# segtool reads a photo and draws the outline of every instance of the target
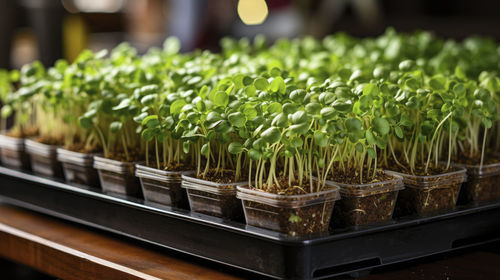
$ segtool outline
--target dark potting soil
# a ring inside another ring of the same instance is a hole
[[[247,224],[289,234],[292,236],[326,232],[328,229],[332,211],[335,201],[327,201],[322,203],[296,208],[275,207],[273,206],[252,201],[244,201],[245,212],[247,221]]]
[[[363,184],[377,183],[381,184],[363,187],[359,187],[360,182],[359,177],[359,170],[353,169],[342,170],[338,165],[328,179],[334,182],[352,185],[352,188],[345,186],[341,188],[341,194],[342,198],[337,202],[334,208],[333,224],[337,227],[344,227],[365,225],[379,223],[391,220],[398,192],[397,187],[398,182],[388,182],[395,178],[381,170],[378,170],[373,178],[372,171],[364,177]]]
[[[160,163],[160,169],[166,171],[188,171],[195,170],[195,167],[189,164],[181,163],[173,163],[166,165],[164,163]],[[147,164],[148,167],[158,169],[158,166],[155,159],[153,160],[150,159],[148,166]]]
[[[276,205],[271,205],[247,200],[243,201],[247,220],[247,224],[289,234],[293,236],[325,232],[328,228],[333,208],[335,202],[331,200],[311,205],[307,205],[307,201],[316,198],[310,198],[302,200],[295,198],[289,196],[307,194],[316,192],[318,189],[314,181],[311,189],[310,180],[305,178],[300,187],[299,182],[295,181],[289,184],[288,178],[282,177],[277,178],[279,185],[264,186],[265,190],[252,189],[263,192],[284,195],[276,200]],[[295,208],[280,206],[284,202],[295,204]],[[326,190],[324,187],[319,190]]]
[[[43,136],[41,136],[39,137],[34,139],[34,141],[39,143],[47,145],[60,146],[64,144],[64,141],[62,137]]]
[[[333,171],[328,175],[327,179],[330,181],[346,184],[366,184],[387,181],[393,178],[392,176],[385,174],[382,170],[378,170],[373,177],[373,170],[369,172],[363,169],[363,180],[361,183],[360,176],[360,171],[356,168],[343,168],[338,165],[333,165]]]
[[[471,202],[478,203],[488,202],[500,200],[500,174],[496,175],[480,178],[476,178],[472,177],[467,180],[462,187],[460,194],[459,200],[460,204],[466,204]]]
[[[345,227],[366,225],[385,222],[391,219],[393,214],[395,204],[398,193],[398,191],[389,191],[385,192],[361,197],[351,196],[343,196],[336,204],[334,208],[333,223],[335,227]]]
[[[205,175],[204,177],[202,174],[198,174],[197,178],[200,179],[212,182],[224,184],[230,183],[234,183],[246,181],[249,178],[238,178],[238,180],[235,180],[235,170],[223,169],[218,170],[214,169],[209,169]],[[247,174],[244,172],[242,172],[242,174]]]
[[[102,152],[102,148],[97,145],[88,146],[84,143],[75,143],[69,146],[65,146],[65,149],[71,151],[79,153],[88,154],[98,153]]]
[[[144,156],[136,150],[132,149],[128,150],[129,155],[129,159],[127,159],[126,155],[123,151],[113,152],[109,154],[106,158],[122,162],[138,162],[143,160]]]
[[[426,172],[425,165],[416,165],[412,173],[411,169],[407,165],[403,164],[403,166],[398,165],[395,161],[391,159],[388,162],[387,166],[382,165],[381,168],[397,172],[406,174],[410,174],[418,176],[426,176],[437,175],[446,173],[456,171],[457,169],[450,165],[447,169],[446,166],[430,164],[429,165]]]
[[[467,155],[462,155],[453,159],[453,162],[461,164],[472,165],[477,165],[479,166],[481,162],[481,158],[480,155],[475,155],[477,156],[470,157]],[[488,156],[492,153],[485,153],[485,156],[483,160],[483,165],[492,164],[494,164],[500,162],[500,158],[498,157],[492,156]]]
[[[243,217],[243,213],[241,201],[233,194],[229,195],[220,195],[207,192],[190,189],[189,188],[188,193],[191,209],[192,211],[222,218],[229,219],[237,221],[241,221]]]
[[[444,212],[448,212],[452,210],[456,204],[458,194],[462,183],[450,183],[437,186],[432,186],[428,188],[417,188],[408,186],[403,190],[400,191],[399,198],[397,203],[396,214],[397,216],[412,215],[419,215],[419,216]]]

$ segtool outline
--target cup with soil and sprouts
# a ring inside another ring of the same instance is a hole
[[[0,116],[0,155],[2,164],[10,168],[25,170],[31,170],[31,165],[29,156],[26,152],[24,140],[38,135],[38,129],[33,124],[31,116],[33,106],[29,101],[29,97],[35,93],[36,88],[21,88],[16,91],[15,86],[19,79],[19,73],[16,71],[9,72],[5,70],[0,70],[0,100],[3,104]],[[29,68],[30,72],[36,72],[34,66],[26,66],[22,69],[26,76]],[[13,124],[7,131],[8,125],[8,119],[12,117]]]
[[[291,142],[286,137],[281,139],[282,134],[286,134],[286,129],[282,130],[277,127],[270,127],[262,132],[259,138],[255,140],[262,139],[262,143],[250,149],[247,154],[249,166],[244,168],[249,171],[249,177],[246,185],[237,187],[237,196],[242,202],[247,225],[266,229],[294,236],[316,235],[328,232],[333,208],[336,201],[340,198],[339,187],[324,180],[323,174],[327,169],[322,159],[315,155],[296,153],[297,149],[307,148],[316,150],[320,149],[312,139],[298,135],[291,131]],[[245,149],[243,145],[234,141],[229,147],[229,151],[240,156]],[[312,161],[312,165],[304,164]]]
[[[206,106],[209,102],[201,100],[200,96],[207,95],[208,87],[205,85],[193,91],[196,106],[189,105],[184,99],[175,100],[171,105],[170,110],[172,114],[179,115],[179,123],[186,127],[182,134],[184,150],[192,147],[192,154],[195,164],[195,174],[182,174],[182,188],[186,189],[191,211],[230,220],[240,221],[244,218],[241,202],[236,196],[236,187],[245,185],[246,175],[242,170],[242,156],[235,157],[227,150],[232,138],[239,137],[232,125],[234,121],[231,114],[230,97],[223,89],[230,86],[225,84],[218,86],[221,91],[211,93],[210,101],[213,107]]]
[[[186,190],[181,187],[182,175],[193,175],[195,171],[193,165],[193,155],[188,142],[185,142],[179,137],[180,133],[175,133],[169,125],[173,117],[169,116],[161,117],[155,114],[149,114],[148,112],[144,112],[134,118],[135,122],[140,122],[143,127],[141,135],[142,139],[145,143],[145,163],[137,164],[135,174],[140,180],[145,201],[157,204],[184,209],[189,209],[189,205]],[[151,104],[144,104],[150,106],[151,113],[159,112],[152,101]],[[150,95],[153,94],[156,99],[156,94],[151,92]]]
[[[40,63],[36,62],[21,69],[21,82],[22,86],[17,95],[21,104],[31,104],[31,109],[28,117],[38,129],[38,136],[25,140],[25,147],[26,151],[30,156],[32,170],[36,174],[51,177],[63,177],[61,164],[58,162],[56,150],[63,144],[63,139],[67,123],[59,115],[61,112],[61,105],[65,97],[60,84],[56,82],[60,77],[54,67],[46,71]]]
[[[241,171],[238,166],[233,168],[233,162],[230,160],[231,156],[227,149],[228,143],[218,142],[215,140],[204,144],[199,150],[199,155],[196,156],[197,166],[196,174],[182,174],[182,188],[186,188],[191,211],[230,220],[241,221],[243,218],[243,214],[241,202],[236,196],[237,187],[247,184],[241,176]],[[205,155],[204,168],[201,167],[202,161],[201,155]],[[241,166],[241,159],[235,164]]]
[[[454,210],[461,187],[467,178],[465,168],[450,166],[451,158],[457,147],[456,140],[462,128],[456,122],[458,118],[456,110],[460,108],[452,108],[446,103],[436,103],[438,96],[431,93],[442,90],[446,90],[443,85],[447,81],[442,77],[435,77],[426,84],[419,85],[428,89],[418,91],[421,96],[421,100],[413,106],[404,107],[398,123],[398,128],[388,142],[390,156],[385,156],[383,163],[387,173],[402,176],[405,188],[400,192],[396,206],[395,212],[398,217],[407,215],[420,217],[449,212]],[[463,94],[463,85],[456,85],[454,90]],[[451,98],[448,102],[454,102]]]
[[[142,193],[139,181],[135,174],[135,165],[143,160],[144,148],[137,131],[138,126],[132,119],[138,110],[131,99],[125,95],[116,95],[112,92],[104,89],[101,95],[105,102],[94,102],[89,105],[87,112],[80,116],[79,121],[81,126],[94,132],[102,148],[103,154],[94,156],[93,159],[93,166],[98,172],[100,184],[104,192],[114,194],[124,195],[137,198],[142,198]]]
[[[488,134],[492,126],[491,120],[484,118],[480,119],[472,117],[470,123],[470,129],[466,132],[467,136],[460,144],[461,154],[454,159],[453,165],[459,168],[463,168],[467,169],[467,174],[468,178],[466,183],[462,187],[459,197],[459,204],[481,204],[498,201],[500,200],[500,155],[493,153],[486,153]]]

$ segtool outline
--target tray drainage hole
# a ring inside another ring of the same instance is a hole
[[[315,270],[313,273],[313,278],[320,278],[329,276],[333,276],[347,273],[359,270],[368,269],[377,266],[381,265],[381,262],[379,258],[373,258],[347,263],[328,267]]]

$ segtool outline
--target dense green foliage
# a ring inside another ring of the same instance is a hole
[[[419,172],[429,173],[429,167],[444,162],[446,169],[454,158],[465,157],[482,161],[489,142],[498,144],[500,93],[500,47],[491,40],[480,38],[469,38],[460,43],[435,37],[429,33],[401,34],[389,30],[378,38],[358,39],[342,34],[331,35],[320,41],[311,38],[280,40],[269,47],[263,37],[256,37],[254,41],[223,39],[221,54],[202,51],[180,54],[178,40],[169,38],[161,49],[154,48],[141,57],[127,44],[120,45],[105,59],[105,53],[84,52],[72,65],[62,61],[46,71],[37,63],[24,67],[21,72],[21,88],[4,98],[8,104],[4,117],[27,102],[36,108],[40,132],[57,137],[59,132],[66,137],[66,146],[74,141],[99,142],[106,156],[110,157],[123,152],[127,161],[138,160],[137,155],[144,155],[148,164],[160,168],[184,167],[196,169],[202,179],[210,172],[235,171],[235,180],[247,180],[252,186],[265,189],[274,185],[281,189],[286,177],[289,186],[301,187],[309,181],[309,192],[320,190],[331,173],[355,169],[360,183],[371,182],[379,169],[394,164],[409,173]],[[1,85],[0,90],[3,98],[6,86]]]

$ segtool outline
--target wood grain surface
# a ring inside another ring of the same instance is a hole
[[[67,280],[77,279],[100,280],[104,279],[108,280],[149,279],[153,280],[162,279],[190,280],[195,279],[239,279],[239,278],[206,266],[199,265],[144,248],[123,240],[116,236],[109,235],[70,223],[10,206],[0,205],[0,256],[13,261],[26,265],[53,276]]]

